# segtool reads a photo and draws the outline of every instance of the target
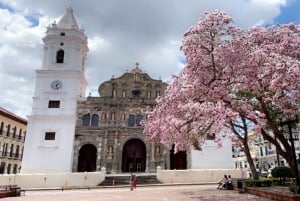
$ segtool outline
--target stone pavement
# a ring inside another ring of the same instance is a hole
[[[221,190],[217,190],[215,185],[183,185],[181,186],[158,186],[136,187],[138,188],[130,192],[129,188],[119,188],[115,187],[109,188],[81,189],[73,190],[66,190],[62,192],[61,190],[49,190],[27,191],[25,196],[17,197],[3,198],[2,201],[217,201],[226,200],[233,201],[270,201],[267,199],[248,194],[241,194],[236,191]]]

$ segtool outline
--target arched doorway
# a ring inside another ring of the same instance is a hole
[[[131,172],[129,171],[138,172],[145,172],[146,166],[146,147],[144,143],[140,140],[136,139],[132,139],[125,143],[124,148],[123,146],[122,163],[122,171],[125,172]]]
[[[80,172],[91,172],[96,171],[96,164],[97,154],[97,150],[95,146],[91,144],[87,144],[83,146],[82,146],[79,152],[78,163],[77,171]]]
[[[176,153],[174,153],[175,151],[174,152],[175,145],[173,145],[171,150],[170,151],[170,167],[171,171],[173,169],[186,169],[187,165],[186,160],[186,152],[184,151],[180,151]]]

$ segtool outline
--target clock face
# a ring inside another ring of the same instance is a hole
[[[62,82],[59,80],[55,80],[51,82],[51,88],[55,90],[58,90],[62,88]]]

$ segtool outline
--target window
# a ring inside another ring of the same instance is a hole
[[[16,129],[17,131],[16,125],[13,129],[13,138],[17,137],[16,136]]]
[[[5,123],[1,122],[0,131],[1,136],[3,133],[4,124]]]
[[[11,126],[9,123],[7,126],[7,136],[11,135],[10,134],[10,130]]]
[[[5,170],[5,167],[6,163],[5,162],[1,162],[0,169],[0,174],[3,174]]]
[[[13,174],[16,174],[17,172],[17,164],[14,164],[13,169]]]
[[[135,97],[139,97],[141,93],[141,91],[139,90],[133,90],[132,92],[132,96]]]
[[[22,136],[22,130],[21,127],[19,131],[19,135],[18,139],[21,140]]]
[[[50,100],[48,104],[48,108],[59,108],[60,106],[60,101],[58,100]]]
[[[91,126],[98,126],[99,116],[97,114],[93,114],[92,117]]]
[[[11,164],[8,164],[7,169],[7,174],[10,174],[11,170]]]
[[[147,98],[151,98],[151,92],[149,90],[147,93]]]
[[[14,146],[15,145],[11,144],[10,149],[9,157],[12,157],[13,156],[13,152]]]
[[[160,91],[157,91],[156,93],[156,97],[159,97],[160,95]]]
[[[215,140],[215,134],[208,134],[207,136],[207,140]]]
[[[139,114],[136,116],[136,124],[137,126],[141,126],[141,122],[143,118],[143,115]]]
[[[19,158],[19,154],[20,148],[18,144],[16,148],[16,152],[15,155],[16,153],[15,157],[18,158]]]
[[[46,132],[45,135],[45,140],[55,140],[55,134],[57,133],[53,132]]]
[[[58,52],[57,50],[56,57],[56,63],[63,63],[64,61],[64,51],[63,50],[59,50]]]
[[[65,36],[65,32],[61,32],[60,34],[61,36]]]
[[[125,98],[126,96],[126,90],[124,88],[122,92],[122,97]]]
[[[135,115],[130,114],[128,120],[128,126],[134,126],[135,124]]]
[[[82,122],[83,120],[83,126],[89,126],[90,124],[90,114],[85,114],[83,117]]]

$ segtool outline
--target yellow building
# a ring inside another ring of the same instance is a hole
[[[21,163],[24,143],[26,132],[27,124],[27,120],[16,115],[8,111],[1,107],[0,108],[0,174],[6,173],[9,174],[14,173],[18,173],[21,167]]]

